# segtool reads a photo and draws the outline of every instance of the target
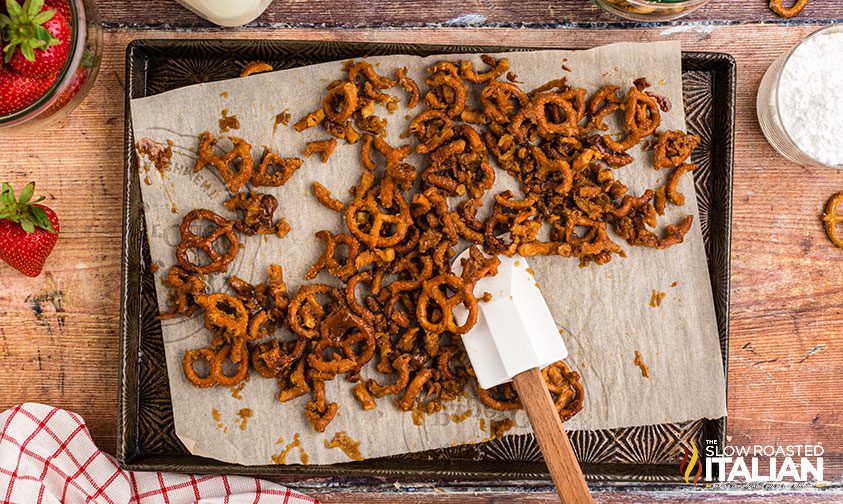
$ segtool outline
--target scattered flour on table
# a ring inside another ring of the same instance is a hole
[[[831,31],[809,38],[797,48],[783,68],[778,92],[780,113],[784,128],[799,148],[811,157],[827,165],[843,165],[843,89],[843,31]]]

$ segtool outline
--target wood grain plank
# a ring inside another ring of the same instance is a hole
[[[797,166],[782,159],[765,143],[755,118],[754,97],[762,74],[775,57],[816,27],[726,26],[704,31],[686,31],[669,36],[683,41],[685,49],[732,52],[738,62],[737,148],[735,170],[731,347],[729,378],[729,433],[732,444],[821,443],[826,450],[826,479],[840,482],[843,476],[843,397],[838,391],[843,369],[843,300],[840,295],[843,252],[830,246],[817,220],[821,206],[830,194],[843,189],[843,172]],[[61,218],[64,231],[42,277],[28,280],[0,264],[0,409],[25,400],[45,402],[75,410],[85,417],[96,441],[110,453],[115,446],[117,339],[120,240],[123,61],[126,44],[135,37],[173,37],[173,33],[128,31],[105,34],[106,52],[100,77],[90,96],[66,122],[37,134],[4,134],[0,140],[0,177],[18,186],[33,178]],[[379,41],[581,47],[626,40],[663,40],[662,28],[629,30],[491,30],[487,29],[380,31],[279,30],[260,32],[226,32],[224,37]],[[448,502],[544,502],[553,494],[522,494],[519,501],[494,495],[462,496]],[[614,494],[601,502],[636,502],[653,500],[635,492],[632,497]],[[392,502],[391,497],[354,495],[355,502]],[[326,494],[325,502],[348,502],[348,493]],[[180,37],[209,36],[179,33]],[[745,502],[768,502],[765,497]],[[780,502],[799,502],[781,497]]]
[[[466,26],[511,27],[515,28],[568,26],[589,27],[626,27],[636,24],[606,13],[587,0],[526,0],[520,1],[500,0],[451,2],[444,0],[412,0],[392,1],[334,0],[321,2],[294,0],[275,0],[264,14],[249,26],[253,27],[368,28],[381,27],[443,27]],[[749,21],[760,21],[776,23],[812,23],[820,20],[843,19],[843,3],[825,0],[813,0],[798,18],[791,21],[783,20],[771,12],[767,0],[715,0],[686,17],[682,22],[694,22],[743,23]],[[98,0],[102,20],[109,26],[185,28],[205,28],[214,26],[169,0]]]

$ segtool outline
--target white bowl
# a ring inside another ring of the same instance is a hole
[[[804,151],[797,143],[787,128],[781,114],[782,108],[780,89],[782,77],[790,59],[801,45],[815,37],[826,35],[831,32],[843,32],[843,25],[833,25],[814,32],[804,38],[789,51],[781,56],[772,64],[763,77],[758,91],[756,104],[758,120],[762,130],[768,142],[782,155],[789,160],[802,165],[825,166],[837,169],[843,170],[843,163],[831,164],[815,158]],[[820,124],[815,124],[816,127],[824,127]]]

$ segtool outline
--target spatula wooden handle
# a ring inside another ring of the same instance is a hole
[[[584,477],[560,418],[539,369],[535,368],[516,375],[513,379],[513,384],[526,411],[532,426],[534,433],[551,475],[558,494],[563,504],[574,504],[593,503],[593,499],[586,484]]]

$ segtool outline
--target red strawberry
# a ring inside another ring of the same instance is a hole
[[[34,204],[44,199],[42,197],[30,202],[33,195],[35,185],[31,181],[22,191],[18,200],[16,200],[12,188],[4,182],[0,194],[0,259],[27,276],[35,277],[41,273],[46,259],[54,247],[59,235],[59,223],[56,214],[46,206]]]
[[[88,68],[83,67],[79,67],[68,85],[64,90],[58,99],[48,110],[51,113],[59,110],[69,103],[74,96],[78,93],[88,78]]]
[[[46,92],[55,80],[55,76],[47,78],[33,78],[23,76],[4,68],[0,67],[0,115],[2,115],[14,112],[28,105],[36,100]]]
[[[54,10],[47,9],[44,5],[44,0],[25,0],[23,6],[18,5],[17,0],[7,0],[8,15],[0,15],[0,29],[7,44],[3,49],[5,62],[20,74],[31,77],[49,77],[59,73],[68,57],[71,37],[71,29],[68,19]]]
[[[68,0],[45,0],[45,5],[47,8],[56,10],[58,14],[64,16],[67,20],[71,20],[70,5]]]

